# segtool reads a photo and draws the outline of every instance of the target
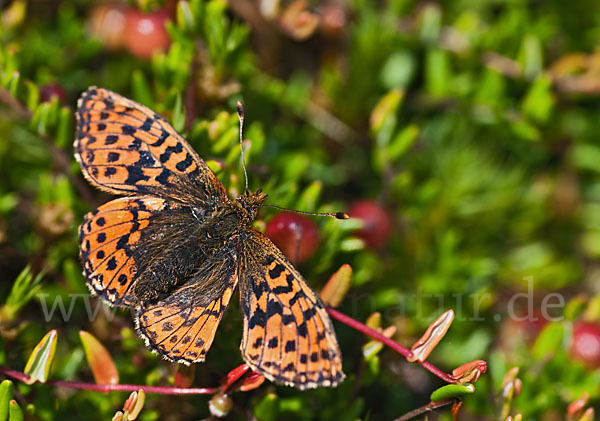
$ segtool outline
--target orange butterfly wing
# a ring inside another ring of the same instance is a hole
[[[206,164],[183,138],[172,127],[166,120],[146,107],[105,89],[90,87],[82,96],[78,102],[76,139],[74,143],[75,156],[85,177],[94,185],[113,194],[169,194],[169,186],[187,184],[192,189],[198,199],[211,202],[228,200],[223,186]]]
[[[238,280],[235,270],[235,258],[226,256],[220,259],[207,259],[206,263],[198,270],[198,275],[172,293],[155,303],[138,307],[136,317],[137,330],[144,339],[148,347],[170,361],[187,364],[204,361],[206,354],[212,343],[220,321],[229,304]]]
[[[315,293],[306,283],[300,274],[274,245],[260,232],[253,229],[247,232],[247,239],[242,242],[243,251],[240,256],[241,261],[238,270],[240,281],[240,298],[244,316],[244,325],[241,349],[245,361],[253,369],[272,381],[302,389],[337,385],[345,378],[342,369],[341,355],[333,327],[325,308]]]
[[[169,206],[167,202],[163,199],[147,196],[142,197],[129,197],[116,199],[101,206],[94,211],[87,214],[79,228],[80,254],[83,264],[86,281],[92,292],[112,304],[119,305],[133,305],[137,303],[137,299],[133,294],[133,284],[138,267],[131,252],[138,246],[142,236],[142,230],[147,229],[152,222],[152,218]]]

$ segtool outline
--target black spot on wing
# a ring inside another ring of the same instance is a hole
[[[285,352],[292,352],[296,350],[296,343],[294,340],[290,340],[286,342],[285,347]]]
[[[262,309],[258,308],[257,308],[249,319],[248,324],[249,329],[252,329],[257,326],[264,327],[266,324],[266,314]]]
[[[274,337],[270,339],[267,344],[268,348],[275,349],[273,348],[277,348],[278,344],[278,338],[276,337]]]
[[[182,172],[192,165],[193,161],[192,156],[188,153],[186,153],[186,159],[177,163],[176,166],[177,169]]]
[[[148,181],[150,177],[144,174],[142,168],[143,167],[133,166],[128,166],[127,168],[126,166],[128,173],[128,177],[125,182],[125,184],[128,184],[133,185],[141,181]]]
[[[281,315],[283,312],[283,307],[279,300],[269,300],[267,303],[267,309],[266,313],[268,317],[270,317],[277,314]]]
[[[149,131],[152,127],[152,125],[154,121],[155,120],[149,117],[148,116],[140,128],[140,130],[147,131]]]
[[[275,279],[279,277],[284,270],[285,272],[285,267],[281,264],[276,264],[274,268],[272,268],[269,272],[269,276],[273,279]]]
[[[118,135],[107,135],[105,139],[105,144],[107,145],[111,145],[117,142],[119,138]]]
[[[121,127],[121,129],[122,133],[126,135],[132,135],[135,133],[136,129],[136,128],[130,125],[126,124]]]

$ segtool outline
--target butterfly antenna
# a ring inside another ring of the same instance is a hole
[[[269,204],[263,204],[262,207],[269,207],[281,210],[288,211],[301,214],[315,216],[326,216],[333,217],[337,219],[348,219],[351,217],[347,213],[343,212],[323,213],[309,212],[291,209]]]
[[[246,194],[249,190],[248,185],[248,177],[245,162],[243,142],[243,132],[244,112],[244,108],[242,103],[239,100],[237,103],[237,112],[240,123],[239,134],[241,153],[242,164],[245,177],[245,190]]]

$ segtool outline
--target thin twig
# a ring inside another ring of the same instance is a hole
[[[153,393],[171,395],[199,395],[197,394],[210,395],[216,393],[221,389],[219,387],[199,388],[186,388],[163,386],[152,386],[129,384],[106,385],[72,381],[48,380],[43,384],[53,386],[73,389],[86,390],[100,392],[123,391],[127,392],[136,391],[143,388],[146,393]],[[29,376],[21,372],[16,371],[0,365],[0,373],[23,382],[29,380]]]
[[[456,397],[447,399],[435,402],[431,402],[421,407],[409,412],[401,417],[394,420],[395,421],[406,421],[425,413],[427,413],[439,408],[453,403],[457,401]]]
[[[334,309],[328,307],[327,310],[333,318],[349,326],[354,329],[364,333],[381,342],[407,358],[411,357],[413,355],[411,351],[393,340],[388,338],[381,333],[350,317]],[[446,373],[427,361],[418,361],[416,362],[433,374],[450,384],[456,384],[457,382],[452,376]]]

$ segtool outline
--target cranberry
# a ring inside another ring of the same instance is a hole
[[[353,203],[348,212],[351,217],[359,218],[363,220],[363,227],[357,231],[356,235],[364,240],[368,247],[376,249],[382,247],[387,241],[391,233],[392,222],[389,213],[381,205],[374,201],[370,200],[360,200]]]
[[[586,365],[592,368],[600,367],[600,327],[597,323],[585,322],[577,322],[574,326],[572,339],[570,349],[570,353],[573,358],[582,362]]]
[[[154,12],[146,13],[136,9],[133,9],[127,12],[124,33],[124,43],[127,50],[137,57],[145,59],[151,58],[154,52],[166,50],[170,44],[170,39],[166,29],[165,24],[169,17],[168,13],[162,9]]]
[[[268,222],[266,230],[266,234],[292,262],[297,263],[304,261],[311,257],[317,249],[319,241],[319,235],[318,228],[312,220],[300,214],[289,212],[281,212]]]
[[[40,93],[40,98],[41,102],[47,102],[52,101],[53,98],[57,98],[59,102],[64,106],[68,101],[67,93],[61,85],[57,83],[51,83],[46,85],[41,88]]]

